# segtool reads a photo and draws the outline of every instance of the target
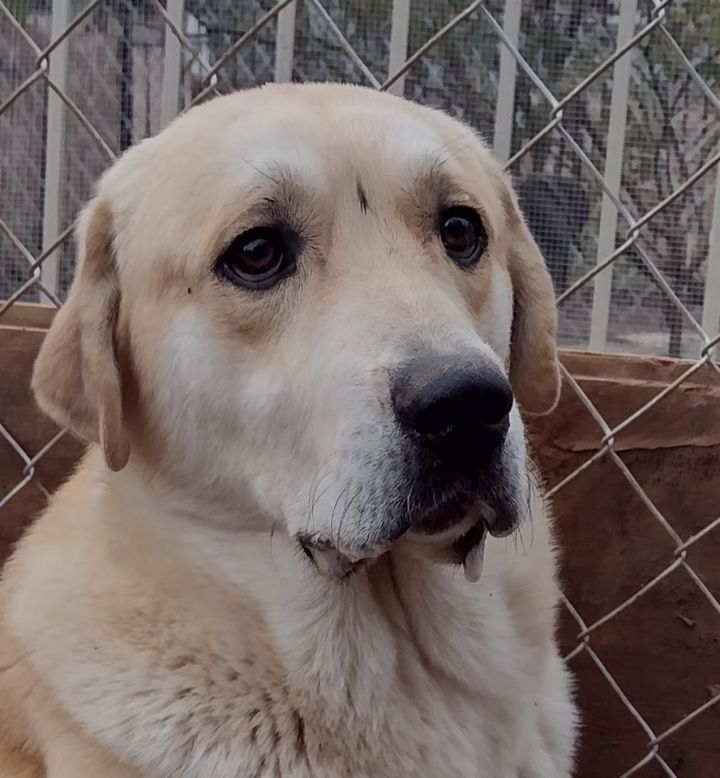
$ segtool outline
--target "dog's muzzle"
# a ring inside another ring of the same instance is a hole
[[[390,395],[396,424],[402,437],[404,453],[412,464],[408,482],[412,484],[402,514],[387,522],[387,532],[376,548],[356,556],[346,552],[327,540],[307,537],[299,538],[302,548],[323,574],[342,578],[355,571],[363,561],[379,555],[401,536],[414,545],[423,547],[428,556],[451,564],[463,564],[467,580],[476,581],[481,575],[485,541],[488,534],[501,537],[510,534],[518,525],[519,513],[503,462],[503,447],[510,426],[509,415],[515,401],[509,384],[499,369],[483,356],[462,354],[417,358],[403,364],[394,377]]]
[[[502,464],[502,450],[510,426],[509,415],[514,403],[511,387],[502,372],[483,355],[474,353],[423,356],[406,363],[397,374],[392,391],[393,409],[403,433],[415,449],[420,478],[418,505],[410,519],[409,535],[415,542],[424,535],[429,537],[435,546],[445,549],[446,561],[462,564],[467,578],[474,581],[480,577],[487,534],[503,536],[513,531],[518,524],[518,512],[504,485],[505,474]],[[449,495],[435,505],[436,493]]]

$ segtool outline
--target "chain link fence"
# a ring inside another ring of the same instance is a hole
[[[673,723],[658,730],[628,696],[592,642],[598,629],[630,609],[636,609],[669,576],[686,576],[717,619],[720,615],[718,595],[691,561],[690,551],[720,532],[720,506],[692,535],[681,536],[631,471],[616,444],[619,436],[694,377],[720,374],[715,358],[720,320],[720,7],[715,0],[503,0],[471,2],[448,0],[279,0],[165,0],[4,0],[0,6],[0,321],[17,302],[61,305],[72,277],[74,257],[72,222],[100,173],[129,145],[160,130],[175,114],[217,94],[274,80],[359,82],[439,107],[477,127],[512,172],[528,221],[548,260],[560,308],[560,344],[570,348],[682,357],[688,360],[675,378],[625,419],[609,424],[568,369],[563,376],[601,431],[602,442],[593,455],[550,489],[556,495],[600,459],[611,461],[673,546],[660,571],[637,592],[591,621],[566,598],[563,603],[577,626],[577,641],[566,659],[588,658],[643,733],[647,745],[621,776],[640,774],[649,766],[668,776],[679,775],[663,754],[664,743],[720,701],[720,676],[708,688],[708,698],[692,710],[677,710]],[[22,462],[23,479],[0,490],[0,512],[28,484],[47,496],[35,466],[63,436],[62,431],[33,452],[13,434],[13,418],[0,418],[0,438]]]

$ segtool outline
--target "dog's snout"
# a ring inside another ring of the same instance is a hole
[[[469,359],[450,355],[418,358],[404,365],[393,386],[392,399],[396,417],[404,429],[418,437],[443,457],[473,461],[492,454],[503,442],[509,426],[509,414],[513,404],[513,395],[508,381],[497,368],[482,358]]]

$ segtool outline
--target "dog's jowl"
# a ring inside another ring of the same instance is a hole
[[[272,86],[215,99],[184,114],[159,135],[128,151],[103,177],[79,221],[77,276],[36,361],[32,385],[42,410],[89,444],[84,460],[21,542],[4,572],[0,593],[0,778],[340,778],[567,778],[571,773],[575,720],[569,678],[555,648],[554,621],[558,594],[550,516],[526,450],[522,416],[550,412],[559,393],[552,284],[505,175],[474,132],[439,112],[363,88],[334,85]]]

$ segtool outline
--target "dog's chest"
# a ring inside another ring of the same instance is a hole
[[[277,745],[270,738],[268,752],[255,754],[259,765],[268,765],[267,775],[298,776],[317,778],[334,778],[345,775],[373,778],[392,778],[411,775],[437,778],[478,775],[493,775],[493,768],[511,762],[487,737],[488,733],[479,716],[467,704],[456,700],[457,708],[444,699],[405,700],[389,701],[369,717],[359,716],[348,707],[345,720],[330,719],[321,711],[316,711],[316,718],[304,717],[303,731],[297,728],[283,732]],[[268,729],[283,730],[272,717],[263,724]]]
[[[377,654],[326,667],[304,682],[290,672],[264,640],[245,641],[241,652],[218,643],[215,648],[179,653],[171,649],[143,675],[155,679],[151,687],[114,686],[98,703],[107,711],[115,752],[144,754],[143,778],[182,776],[189,778],[221,778],[241,776],[296,778],[336,778],[343,775],[372,778],[512,775],[527,705],[510,687],[519,680],[516,668],[508,668],[507,684],[499,677],[487,684],[471,678],[467,686],[434,672],[424,659],[410,651],[402,651],[394,658],[394,672],[385,675]]]
[[[165,622],[161,612],[153,621],[136,617],[126,634],[107,645],[96,639],[91,656],[77,657],[58,688],[63,704],[94,738],[135,768],[143,778],[233,778],[240,776],[295,778],[336,778],[343,775],[373,778],[513,775],[528,705],[517,687],[527,681],[513,664],[505,662],[505,668],[487,667],[488,679],[471,678],[467,684],[435,673],[425,660],[410,650],[402,650],[386,663],[382,645],[367,645],[368,655],[342,659],[339,645],[313,656],[303,678],[292,672],[260,631],[248,625],[244,635],[203,634],[201,616],[188,613],[186,624],[194,624],[192,641],[177,618]],[[147,637],[157,628],[164,642]]]
[[[375,778],[515,775],[519,752],[524,748],[537,670],[495,605],[484,617],[485,635],[503,635],[502,645],[491,643],[477,628],[469,635],[466,627],[476,614],[463,603],[456,613],[436,606],[431,611],[448,615],[447,623],[434,625],[435,639],[401,638],[398,624],[358,590],[356,600],[329,601],[324,591],[316,598],[284,596],[286,605],[280,610],[219,594],[219,590],[197,587],[179,600],[170,587],[150,592],[139,580],[123,575],[122,586],[93,599],[80,589],[57,593],[36,609],[36,628],[44,634],[61,597],[87,616],[80,629],[56,631],[51,641],[25,636],[38,647],[34,666],[56,668],[46,679],[63,707],[89,736],[136,770],[140,778],[270,778],[336,778],[343,775]],[[281,594],[270,591],[268,600],[281,603]]]
[[[135,748],[149,756],[146,778],[183,775],[189,778],[224,778],[238,775],[291,778],[336,778],[345,774],[363,778],[397,778],[410,775],[437,778],[480,775],[509,775],[515,760],[513,744],[507,735],[520,732],[521,711],[503,703],[441,688],[429,677],[426,686],[404,688],[399,684],[369,692],[376,698],[371,709],[358,710],[350,687],[341,690],[346,697],[345,709],[329,707],[321,696],[313,699],[292,689],[283,674],[256,665],[254,678],[243,677],[227,667],[202,670],[204,680],[176,690],[162,707],[163,717],[147,716],[141,700],[124,707],[125,715],[135,707],[137,717],[125,733],[126,740],[139,738]],[[164,741],[168,745],[163,754],[156,746]],[[146,699],[150,699],[153,690],[145,689]],[[114,736],[121,736],[122,728],[116,728]],[[246,658],[248,670],[255,662]],[[162,695],[157,691],[154,708]]]

